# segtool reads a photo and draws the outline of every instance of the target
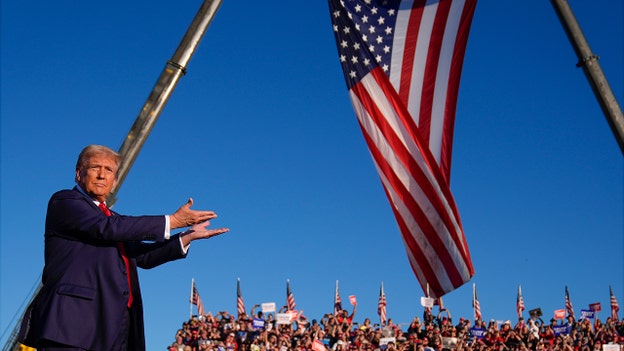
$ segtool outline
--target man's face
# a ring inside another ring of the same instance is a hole
[[[104,202],[110,193],[116,181],[117,175],[118,167],[113,158],[103,155],[94,155],[89,160],[85,168],[76,169],[76,178],[78,183],[83,190],[96,201]]]

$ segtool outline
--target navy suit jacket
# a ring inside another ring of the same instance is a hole
[[[107,218],[90,198],[75,188],[71,190],[61,190],[53,195],[48,204],[45,228],[45,264],[42,277],[42,287],[27,309],[17,339],[27,346],[37,347],[44,339],[90,350],[109,350],[120,334],[123,318],[128,310],[130,319],[130,330],[128,340],[129,350],[145,350],[142,301],[136,267],[152,268],[166,262],[184,257],[178,234],[164,241],[165,216],[126,216],[114,213]],[[116,246],[119,241],[125,245],[131,268],[133,303],[129,311],[126,305],[128,300],[128,285],[125,265]]]

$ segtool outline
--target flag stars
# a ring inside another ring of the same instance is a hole
[[[360,6],[359,4],[355,6],[355,11],[358,12],[358,13],[362,11],[362,9],[361,4]]]
[[[347,59],[345,55],[340,55],[340,62],[344,62],[343,63],[347,61]]]
[[[383,42],[383,37],[379,36],[377,36],[376,41],[379,45],[380,44]]]
[[[343,30],[343,31],[345,34],[349,34],[351,32],[350,27],[345,27]]]
[[[394,16],[396,13],[395,9],[391,9],[388,11],[388,15],[390,16]]]
[[[360,44],[356,42],[355,44],[354,42],[353,49],[357,51],[360,50]]]
[[[340,11],[337,10],[333,12],[334,18],[336,18],[340,17]]]
[[[383,17],[379,17],[377,21],[379,25],[381,25],[385,23],[385,18]]]
[[[368,15],[367,17],[366,15],[362,17],[361,20],[363,23],[368,23]]]
[[[387,36],[388,34],[388,36],[392,34],[392,28],[390,27],[386,27],[385,32]]]
[[[371,34],[376,32],[374,31],[376,30],[374,26],[370,26],[369,29],[369,31]]]
[[[342,48],[347,48],[348,46],[348,42],[345,40],[343,40],[340,45]]]
[[[385,53],[389,53],[390,51],[390,47],[386,45],[385,47],[384,45],[383,52]]]
[[[374,7],[371,9],[371,13],[376,15],[378,12],[378,8],[376,7]]]
[[[359,61],[357,56],[352,56],[351,61],[353,64],[357,64]]]

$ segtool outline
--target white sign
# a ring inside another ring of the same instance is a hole
[[[276,305],[274,302],[271,302],[267,303],[263,303],[261,304],[262,312],[264,313],[268,313],[275,312],[276,310]]]
[[[291,315],[287,313],[277,313],[276,316],[276,323],[279,324],[291,324]]]
[[[379,341],[380,346],[385,345],[386,345],[391,342],[395,343],[396,345],[396,338],[394,337],[383,337],[385,338],[380,338]]]
[[[619,344],[603,344],[603,351],[619,351],[620,349],[620,348]]]
[[[434,299],[429,297],[421,297],[421,305],[424,307],[432,308],[434,304]]]

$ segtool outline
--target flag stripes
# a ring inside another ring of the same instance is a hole
[[[246,314],[245,309],[244,303],[241,292],[240,285],[240,279],[238,279],[237,284],[237,312],[239,317]]]
[[[482,317],[479,300],[478,299],[476,289],[476,285],[473,284],[473,300],[474,318],[476,322],[476,320],[480,320],[483,318]]]
[[[287,289],[286,293],[287,297],[287,309],[292,311],[296,310],[296,304],[290,286],[288,279],[287,281]]]
[[[522,312],[524,311],[525,307],[523,298],[520,285],[519,287],[518,285],[518,289],[516,305],[517,314],[518,318],[522,317]]]
[[[337,315],[342,309],[341,298],[339,293],[338,282],[337,280],[336,283],[334,298],[334,315]]]
[[[197,306],[198,315],[201,316],[205,315],[205,311],[203,303],[200,296],[198,292],[198,290],[193,279],[192,283],[192,287],[191,302],[192,304]]]
[[[441,178],[441,174],[436,167],[431,165],[435,162],[419,137],[418,133],[411,136],[400,121],[412,124],[409,114],[396,98],[396,94],[388,88],[387,79],[380,69],[375,69],[370,75],[363,78],[360,85],[354,86],[350,95],[363,132],[387,195],[393,207],[412,266],[417,276],[422,272],[421,287],[429,281],[434,297],[440,296],[445,292],[451,291],[470,279],[474,272],[455,203],[450,191]]]
[[[383,286],[383,282],[381,285],[377,311],[379,316],[380,316],[380,322],[382,326],[385,326],[387,321],[386,308],[386,298]]]
[[[614,321],[620,320],[618,318],[619,306],[615,296],[613,293],[611,286],[609,287],[610,293],[610,298],[611,316]]]
[[[465,283],[475,274],[458,211],[449,187],[451,151],[458,86],[469,29],[476,2],[472,0],[411,1],[329,0],[336,41],[351,100],[360,126],[399,226],[410,264],[423,289],[429,282],[433,297],[439,297]]]
[[[565,303],[566,311],[568,315],[574,317],[574,312],[573,308],[569,294],[568,288],[566,285],[565,290]]]

